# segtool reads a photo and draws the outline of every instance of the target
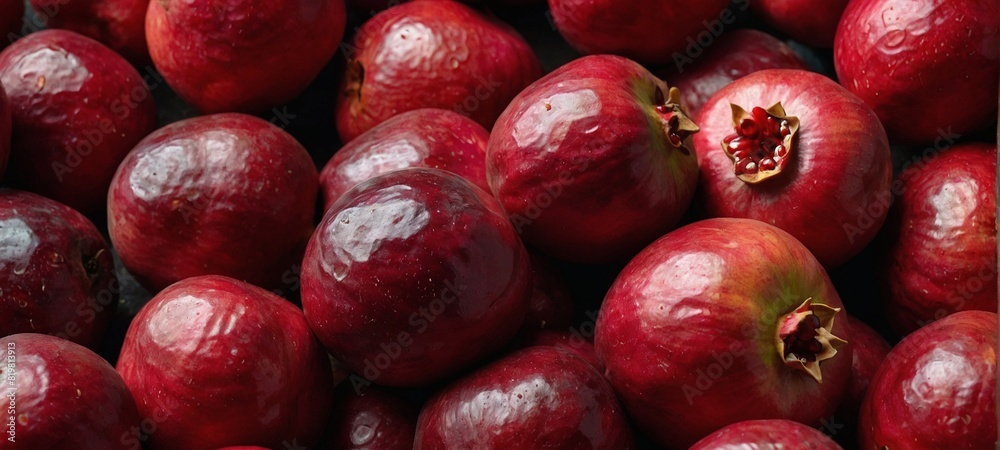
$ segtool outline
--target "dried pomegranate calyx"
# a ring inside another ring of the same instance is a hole
[[[666,125],[665,133],[671,146],[687,155],[691,154],[691,148],[690,136],[701,130],[686,113],[681,106],[680,93],[676,87],[669,88],[667,98],[663,98],[662,90],[657,87],[655,100],[657,104],[656,109]]]
[[[734,165],[734,173],[741,180],[747,183],[755,184],[777,175],[787,166],[794,156],[794,139],[800,126],[799,118],[787,115],[780,102],[767,109],[755,106],[750,113],[738,105],[731,104],[734,132],[722,140],[722,148]]]
[[[779,325],[776,341],[778,352],[788,367],[806,372],[818,382],[822,384],[821,362],[832,358],[838,353],[838,349],[848,342],[832,334],[834,321],[841,308],[834,308],[822,303],[813,303],[812,298],[808,298],[798,307],[783,318]]]

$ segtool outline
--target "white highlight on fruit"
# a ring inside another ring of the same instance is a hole
[[[928,199],[934,210],[934,226],[929,231],[929,235],[935,239],[954,239],[956,229],[960,229],[973,214],[978,204],[978,194],[980,190],[977,182],[973,180],[962,180],[943,184],[940,189]]]
[[[514,126],[512,135],[519,147],[544,148],[548,153],[558,150],[572,126],[579,120],[600,115],[602,105],[596,92],[591,89],[583,89],[564,93],[560,93],[531,105],[517,120]]]
[[[14,274],[19,275],[24,273],[39,242],[38,238],[24,221],[18,218],[0,220],[0,269],[7,269],[9,265]]]

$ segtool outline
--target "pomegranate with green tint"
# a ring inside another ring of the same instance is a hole
[[[854,256],[872,240],[885,220],[890,196],[889,189],[892,173],[888,139],[876,115],[858,98],[825,76],[808,71],[791,69],[770,69],[753,73],[737,80],[717,92],[703,107],[696,121],[702,129],[693,139],[700,166],[700,201],[696,202],[705,216],[756,219],[778,227],[794,236],[827,268],[839,266]]]
[[[586,56],[564,65],[521,92],[496,122],[487,149],[487,175],[490,186],[525,242],[556,258],[578,262],[596,263],[626,260],[677,224],[692,199],[697,181],[697,163],[690,137],[699,130],[680,105],[680,94],[635,62],[615,55]]]
[[[786,232],[762,222],[745,219],[718,218],[697,222],[667,234],[636,255],[620,274],[605,297],[597,322],[595,341],[597,355],[606,368],[605,374],[637,425],[659,444],[669,449],[683,449],[723,426],[742,421],[758,419],[785,419],[816,426],[834,414],[851,375],[852,349],[845,344],[851,339],[848,320],[841,301],[824,269],[803,245]]]

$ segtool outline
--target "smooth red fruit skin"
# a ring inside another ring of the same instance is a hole
[[[739,217],[759,220],[776,226],[790,233],[806,246],[827,269],[837,267],[858,253],[873,239],[885,220],[892,172],[888,139],[875,114],[859,99],[825,76],[803,70],[771,69],[756,72],[735,81],[717,92],[703,108],[696,121],[702,129],[693,138],[700,165],[700,201],[696,202],[708,217]],[[798,117],[801,123],[790,162],[783,172],[756,185],[743,182],[734,175],[734,166],[720,144],[734,129],[731,103],[747,109],[757,106],[768,108],[780,101],[788,115]]]
[[[813,428],[796,422],[785,420],[750,420],[729,425],[718,430],[696,443],[690,450],[749,449],[776,449],[783,448],[807,450],[844,450],[840,446],[823,433]]]
[[[687,45],[704,46],[696,41],[700,33],[714,39],[728,26],[723,19],[731,23],[735,20],[735,12],[724,9],[731,3],[726,0],[706,0],[695,2],[680,0],[640,0],[631,2],[626,8],[616,0],[549,0],[553,21],[558,30],[568,43],[583,54],[614,54],[624,56],[646,64],[656,65],[670,63]]]
[[[11,43],[15,39],[20,36],[19,33],[23,25],[24,8],[24,4],[23,0],[0,0],[0,34],[0,49],[2,49]]]
[[[635,448],[630,427],[612,389],[595,368],[573,354],[553,347],[533,347],[505,357],[455,382],[429,400],[420,413],[414,450],[473,448],[490,449],[565,449],[626,450]]]
[[[161,128],[139,143],[121,164],[108,194],[108,226],[111,239],[125,266],[145,287],[155,292],[174,282],[193,276],[212,274],[225,275],[265,287],[279,286],[287,272],[297,265],[312,231],[319,176],[309,154],[290,134],[259,118],[235,113],[227,113],[189,119]]]
[[[344,0],[232,0],[221,4],[214,0],[164,0],[150,2],[145,25],[150,55],[156,67],[177,94],[204,113],[231,112],[257,113],[285,103],[297,97],[314,79],[335,54],[344,34],[346,19]]]
[[[787,44],[763,32],[751,29],[739,29],[724,33],[697,58],[679,61],[670,71],[664,71],[660,76],[672,86],[677,87],[681,93],[682,103],[689,115],[693,117],[699,113],[703,105],[719,90],[734,81],[751,73],[767,69],[806,69],[805,65],[796,53]]]
[[[21,333],[42,333],[54,335],[93,349],[97,348],[114,315],[120,287],[116,278],[111,251],[98,229],[85,217],[71,208],[35,194],[9,189],[0,189],[0,336]]]
[[[135,64],[149,63],[149,55],[145,35],[145,18],[148,7],[148,0],[31,0],[30,4],[35,13],[48,28],[65,29],[76,32],[101,42]]]
[[[846,7],[850,0],[756,0],[749,3],[751,12],[763,22],[787,34],[792,38],[809,46],[824,48],[832,48],[840,19]]]
[[[819,425],[820,419],[832,417],[851,374],[851,346],[842,346],[834,357],[821,363],[822,384],[800,370],[786,366],[776,347],[777,321],[808,298],[835,308],[844,307],[825,271],[807,249],[788,234],[772,226],[754,220],[721,218],[700,221],[669,233],[638,254],[618,276],[604,300],[596,325],[595,344],[597,355],[606,367],[605,373],[636,424],[659,444],[669,449],[684,449],[717,429],[739,421],[759,419],[784,419]],[[851,342],[846,315],[838,312],[832,334]]]
[[[0,78],[11,103],[14,128],[9,169],[6,178],[10,185],[54,199],[86,214],[103,211],[110,181],[118,165],[133,146],[155,128],[157,119],[156,104],[142,77],[126,60],[98,42],[75,33],[63,30],[44,30],[24,37],[0,53]]]
[[[841,19],[834,47],[834,63],[840,83],[867,103],[878,115],[894,143],[928,145],[939,139],[963,135],[997,122],[997,102],[985,100],[997,98],[1000,73],[1000,29],[997,2],[976,0],[937,1],[933,0],[860,0],[850,2]]]
[[[332,450],[411,450],[413,446],[418,412],[414,406],[396,397],[368,387],[356,391],[352,390],[337,398],[330,424],[331,441],[325,448]]]
[[[526,243],[554,257],[579,262],[609,262],[627,259],[675,225],[689,205],[696,186],[697,162],[689,141],[685,141],[687,154],[669,144],[666,121],[657,110],[657,92],[668,96],[667,85],[636,63],[618,56],[600,55],[580,58],[557,69],[520,93],[498,120],[487,147],[487,175],[491,188]]]
[[[442,169],[456,173],[485,190],[489,190],[485,173],[485,154],[489,133],[480,125],[468,118],[451,111],[427,108],[402,113],[383,122],[352,140],[341,148],[326,165],[320,174],[320,182],[326,211],[346,191],[357,184],[385,172],[411,167],[426,167]]]
[[[449,0],[417,0],[395,6],[374,16],[362,26],[349,47],[351,59],[336,103],[336,126],[342,140],[347,142],[391,117],[404,112],[421,108],[437,108],[451,110],[469,117],[487,129],[491,129],[496,119],[515,95],[541,76],[540,64],[532,49],[514,29],[461,3]]]
[[[12,117],[10,101],[1,82],[0,85],[0,180],[2,180],[6,171],[10,153],[12,129]]]
[[[494,198],[456,174],[437,169],[411,168],[380,175],[349,190],[328,211],[308,244],[302,267],[302,305],[310,324],[331,354],[365,380],[389,386],[411,387],[425,385],[453,374],[503,347],[513,336],[524,319],[531,282],[530,262],[526,251]]]
[[[871,383],[861,410],[859,429],[861,448],[866,449],[979,449],[992,448],[997,438],[996,397],[997,358],[997,315],[991,312],[963,311],[946,317],[907,336],[893,349]]]
[[[158,294],[142,308],[129,327],[118,362],[117,367],[136,400],[141,416],[155,420],[157,430],[146,441],[151,449],[214,449],[231,445],[257,445],[269,448],[282,448],[285,441],[309,447],[317,443],[331,411],[333,382],[328,357],[310,329],[301,311],[291,303],[263,289],[226,277],[211,275],[190,278],[172,285]]]
[[[936,154],[933,160],[907,166],[894,184],[895,199],[886,228],[882,261],[878,264],[888,322],[898,334],[905,335],[928,323],[955,312],[965,310],[997,311],[996,198],[996,144],[962,143]]]
[[[523,348],[535,346],[545,346],[556,347],[570,352],[589,363],[601,372],[604,372],[604,366],[597,357],[595,348],[592,342],[586,339],[582,333],[576,330],[562,331],[541,330],[531,334]]]
[[[138,448],[139,440],[132,440],[131,430],[140,427],[140,418],[133,398],[121,377],[108,362],[86,348],[66,340],[42,334],[22,333],[0,338],[0,348],[4,348],[5,362],[0,369],[4,387],[5,407],[5,436],[0,442],[0,449],[103,450]],[[7,425],[10,415],[16,421],[14,434],[10,435]]]

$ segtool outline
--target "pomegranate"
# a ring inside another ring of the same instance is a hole
[[[681,102],[687,113],[693,117],[699,113],[703,105],[719,90],[735,80],[754,72],[771,68],[805,69],[805,65],[796,53],[785,43],[763,32],[751,29],[737,29],[723,34],[718,40],[695,59],[682,59],[678,61],[675,70],[663,71],[662,77],[681,91]]]
[[[156,105],[142,77],[128,62],[111,50],[90,38],[66,30],[46,30],[27,35],[0,53],[0,79],[9,97],[13,116],[13,134],[9,170],[5,180],[12,186],[38,193],[87,214],[103,212],[109,184],[119,163],[138,142],[155,128],[157,119]]]
[[[121,164],[108,194],[108,225],[110,237],[125,266],[145,287],[155,292],[174,282],[196,275],[217,274],[233,277],[266,287],[277,287],[298,266],[313,227],[318,181],[316,169],[308,153],[292,136],[264,120],[238,113],[228,113],[187,119],[161,128],[139,143]]]
[[[861,449],[984,449],[993,447],[997,439],[996,395],[997,367],[996,353],[998,328],[996,312],[963,311],[951,315],[918,330],[904,338],[891,352],[871,382],[861,410],[859,429]]]
[[[5,363],[0,368],[0,376],[4,381],[3,395],[7,413],[4,417],[5,436],[0,442],[0,449],[103,450],[126,450],[139,447],[139,442],[130,440],[130,430],[139,428],[140,421],[134,400],[121,377],[108,362],[87,348],[63,339],[41,334],[23,333],[0,338],[0,346],[3,350]]]
[[[624,56],[643,63],[655,65],[667,63],[686,46],[699,48],[721,35],[725,28],[736,20],[735,11],[725,8],[731,3],[727,0],[704,0],[696,2],[680,0],[643,0],[633,1],[626,7],[616,0],[548,0],[555,26],[568,43],[580,52],[586,54],[614,54]],[[750,0],[741,0],[743,10]]]
[[[341,138],[346,142],[397,114],[420,108],[438,108],[451,110],[466,115],[487,129],[491,129],[496,119],[515,95],[541,75],[540,64],[533,51],[514,29],[461,3],[449,0],[417,0],[395,6],[374,16],[362,26],[348,47],[350,58],[336,106],[336,125]]]
[[[894,143],[929,144],[945,136],[966,134],[997,122],[997,102],[990,100],[998,97],[998,80],[1000,76],[1000,18],[997,1],[967,0],[944,1],[932,0],[859,0],[850,2],[841,19],[834,46],[834,64],[841,84],[858,96],[876,112]]]
[[[608,291],[597,320],[595,342],[598,357],[606,368],[606,375],[637,425],[659,444],[670,449],[684,449],[719,428],[739,421],[759,419],[785,419],[818,426],[821,419],[832,416],[849,381],[852,358],[849,324],[840,299],[822,266],[795,237],[771,225],[748,219],[718,218],[697,222],[674,231],[657,240],[631,260]]]
[[[457,381],[438,393],[423,407],[418,420],[414,450],[426,450],[460,448],[475,449],[569,449],[628,450],[634,448],[631,430],[611,388],[596,369],[573,354],[554,347],[533,347],[505,357]]]
[[[80,213],[54,201],[31,193],[0,188],[0,335],[20,333],[42,333],[54,335],[96,350],[114,317],[121,287],[114,273],[114,264],[110,249],[98,229]]]
[[[438,169],[408,168],[378,176],[349,190],[330,208],[309,242],[302,268],[302,304],[308,321],[330,353],[356,374],[350,381],[356,385],[420,386],[443,379],[475,363],[504,346],[512,338],[525,317],[531,280],[529,256],[495,199],[460,176]]]
[[[747,449],[779,449],[783,448],[817,450],[842,450],[842,448],[827,436],[818,430],[796,422],[785,420],[751,420],[732,424],[722,428],[697,442],[690,450]]]
[[[149,0],[30,0],[30,4],[35,13],[48,28],[65,29],[76,32],[101,42],[135,64],[144,64],[149,62],[149,54],[145,34],[145,18]]]
[[[361,390],[344,390],[336,400],[330,426],[331,441],[324,448],[331,450],[412,450],[414,441],[418,411],[414,406],[401,399],[372,388],[366,388]]]
[[[10,151],[12,128],[12,118],[10,101],[1,82],[0,84],[0,180],[2,180],[5,173],[8,162]]]
[[[283,442],[297,442],[307,448],[317,444],[331,411],[333,390],[332,373],[328,358],[310,329],[301,311],[291,303],[263,289],[223,276],[210,275],[185,279],[160,292],[142,308],[129,327],[117,366],[136,401],[141,416],[150,420],[152,431],[139,437],[152,449],[213,449],[234,445],[258,445],[267,448],[284,448]]]
[[[834,432],[836,440],[846,447],[857,448],[857,426],[860,409],[871,381],[893,347],[878,333],[862,321],[851,317],[850,322],[852,339],[850,344],[853,349],[852,369],[850,378],[842,400],[833,419],[824,424],[830,432]]]
[[[463,177],[485,190],[489,190],[485,173],[485,154],[489,133],[480,125],[468,118],[451,111],[428,108],[405,112],[380,123],[342,147],[325,166],[319,176],[326,211],[347,190],[361,182],[383,173],[408,167],[432,167],[451,171]]]
[[[151,59],[166,81],[183,99],[205,113],[230,112],[258,113],[288,102],[302,93],[335,54],[345,31],[346,19],[344,0],[232,0],[221,3],[215,0],[159,0],[149,2],[145,28]]]
[[[551,260],[544,255],[531,250],[530,255],[532,274],[532,287],[528,309],[522,328],[523,331],[529,332],[548,329],[566,329],[572,325],[574,307],[570,292],[565,280],[552,264]]]
[[[497,121],[487,148],[487,175],[490,186],[525,242],[557,258],[579,262],[608,262],[626,260],[676,224],[689,205],[696,186],[697,162],[689,136],[699,130],[679,105],[679,94],[638,64],[620,56],[600,55],[580,58],[561,67],[521,92]]]
[[[812,72],[789,69],[770,69],[753,73],[721,89],[706,103],[696,121],[702,129],[693,139],[700,166],[700,204],[706,216],[743,217],[763,221],[789,232],[805,245],[827,269],[837,267],[855,255],[872,240],[885,220],[892,170],[887,137],[875,114],[857,98],[828,78]]]
[[[21,30],[23,24],[24,8],[24,0],[0,0],[0,50],[18,38],[18,34]]]
[[[903,335],[944,316],[962,310],[997,311],[996,196],[996,143],[963,143],[905,167],[895,183],[896,202],[892,207],[886,229],[880,279],[883,289],[888,319],[894,330]]]
[[[850,0],[756,0],[750,2],[750,10],[765,23],[787,34],[794,39],[807,45],[823,48],[832,48],[834,44],[834,39],[841,16]]]

